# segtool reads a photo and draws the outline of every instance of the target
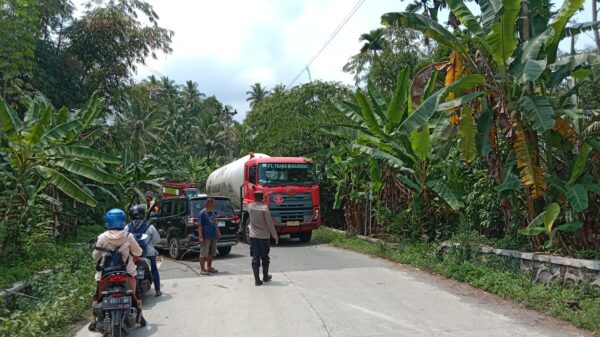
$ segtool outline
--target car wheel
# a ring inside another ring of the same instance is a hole
[[[226,247],[218,247],[217,249],[220,257],[221,256],[225,256],[229,255],[232,249],[231,245]]]
[[[299,235],[300,242],[310,242],[312,235],[312,231],[303,231],[305,232],[301,232]]]
[[[169,253],[169,257],[176,260],[180,258],[181,256],[181,249],[179,241],[175,238],[170,238],[169,241],[169,247],[168,251]]]

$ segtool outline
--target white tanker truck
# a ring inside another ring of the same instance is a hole
[[[242,217],[242,225],[240,229],[248,242],[247,227],[248,216],[244,210],[245,206],[254,201],[253,195],[255,191],[264,191],[265,201],[269,207],[277,232],[281,234],[288,234],[292,237],[296,237],[305,242],[310,241],[313,229],[317,229],[321,225],[319,191],[315,168],[313,162],[307,159],[299,157],[271,157],[265,154],[251,153],[249,155],[232,162],[212,172],[207,180],[206,190],[209,195],[228,197],[236,210]]]

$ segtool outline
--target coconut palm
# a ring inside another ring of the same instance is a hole
[[[148,97],[148,90],[141,86],[132,87],[128,95],[127,107],[124,111],[117,113],[117,118],[114,126],[116,137],[124,137],[119,142],[124,153],[125,166],[128,166],[130,162],[139,162],[144,156],[150,148],[163,142],[159,136],[160,113],[155,105]]]
[[[247,96],[249,97],[245,100],[249,102],[250,102],[250,106],[251,110],[253,108],[261,102],[269,93],[269,91],[259,83],[255,83],[255,84],[251,86],[251,90],[246,92]]]
[[[286,90],[286,88],[284,84],[278,84],[274,86],[271,92],[271,95],[274,96],[278,97],[283,94]]]
[[[189,79],[183,87],[181,94],[183,98],[185,106],[189,109],[195,110],[199,105],[203,98],[207,97],[205,94],[200,92],[198,88],[198,84],[190,80]]]
[[[363,34],[359,37],[359,41],[364,43],[359,52],[359,53],[351,57],[348,62],[344,65],[343,70],[346,72],[352,72],[356,74],[355,78],[358,84],[360,80],[360,76],[368,65],[374,62],[378,59],[379,53],[383,51],[388,45],[386,38],[386,32],[384,28],[378,28]]]

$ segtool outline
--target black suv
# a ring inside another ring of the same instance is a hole
[[[204,194],[191,197],[169,197],[158,200],[158,213],[150,213],[148,216],[149,221],[154,225],[159,232],[161,237],[160,243],[156,245],[158,248],[167,249],[170,257],[174,259],[179,259],[185,252],[190,251],[198,252],[200,248],[198,237],[198,219],[200,212],[205,206],[206,201],[208,197]],[[217,219],[221,237],[217,244],[219,254],[224,256],[229,254],[232,246],[236,245],[239,241],[238,230],[239,232],[240,217],[235,213],[229,199],[224,197],[212,197],[216,203],[215,211],[217,212]]]

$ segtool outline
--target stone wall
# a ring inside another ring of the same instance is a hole
[[[600,261],[579,259],[533,253],[526,253],[518,251],[493,248],[494,247],[481,247],[481,252],[489,254],[494,254],[508,257],[514,260],[518,264],[521,271],[530,276],[533,282],[538,282],[547,285],[555,283],[561,283],[567,286],[572,286],[580,284],[590,284],[600,295]]]
[[[475,248],[486,254],[494,254],[508,258],[514,267],[524,273],[530,276],[532,281],[548,285],[555,283],[561,283],[567,286],[574,286],[580,284],[590,284],[600,295],[600,260],[592,260],[578,259],[558,256],[546,255],[535,253],[530,253],[484,246],[480,247]],[[445,242],[442,243],[438,252],[438,256],[440,259],[448,249],[459,246],[459,243]],[[369,237],[358,235],[358,238],[375,243],[384,243],[389,244],[381,240]],[[335,229],[326,228],[341,234],[345,234],[347,232]]]

